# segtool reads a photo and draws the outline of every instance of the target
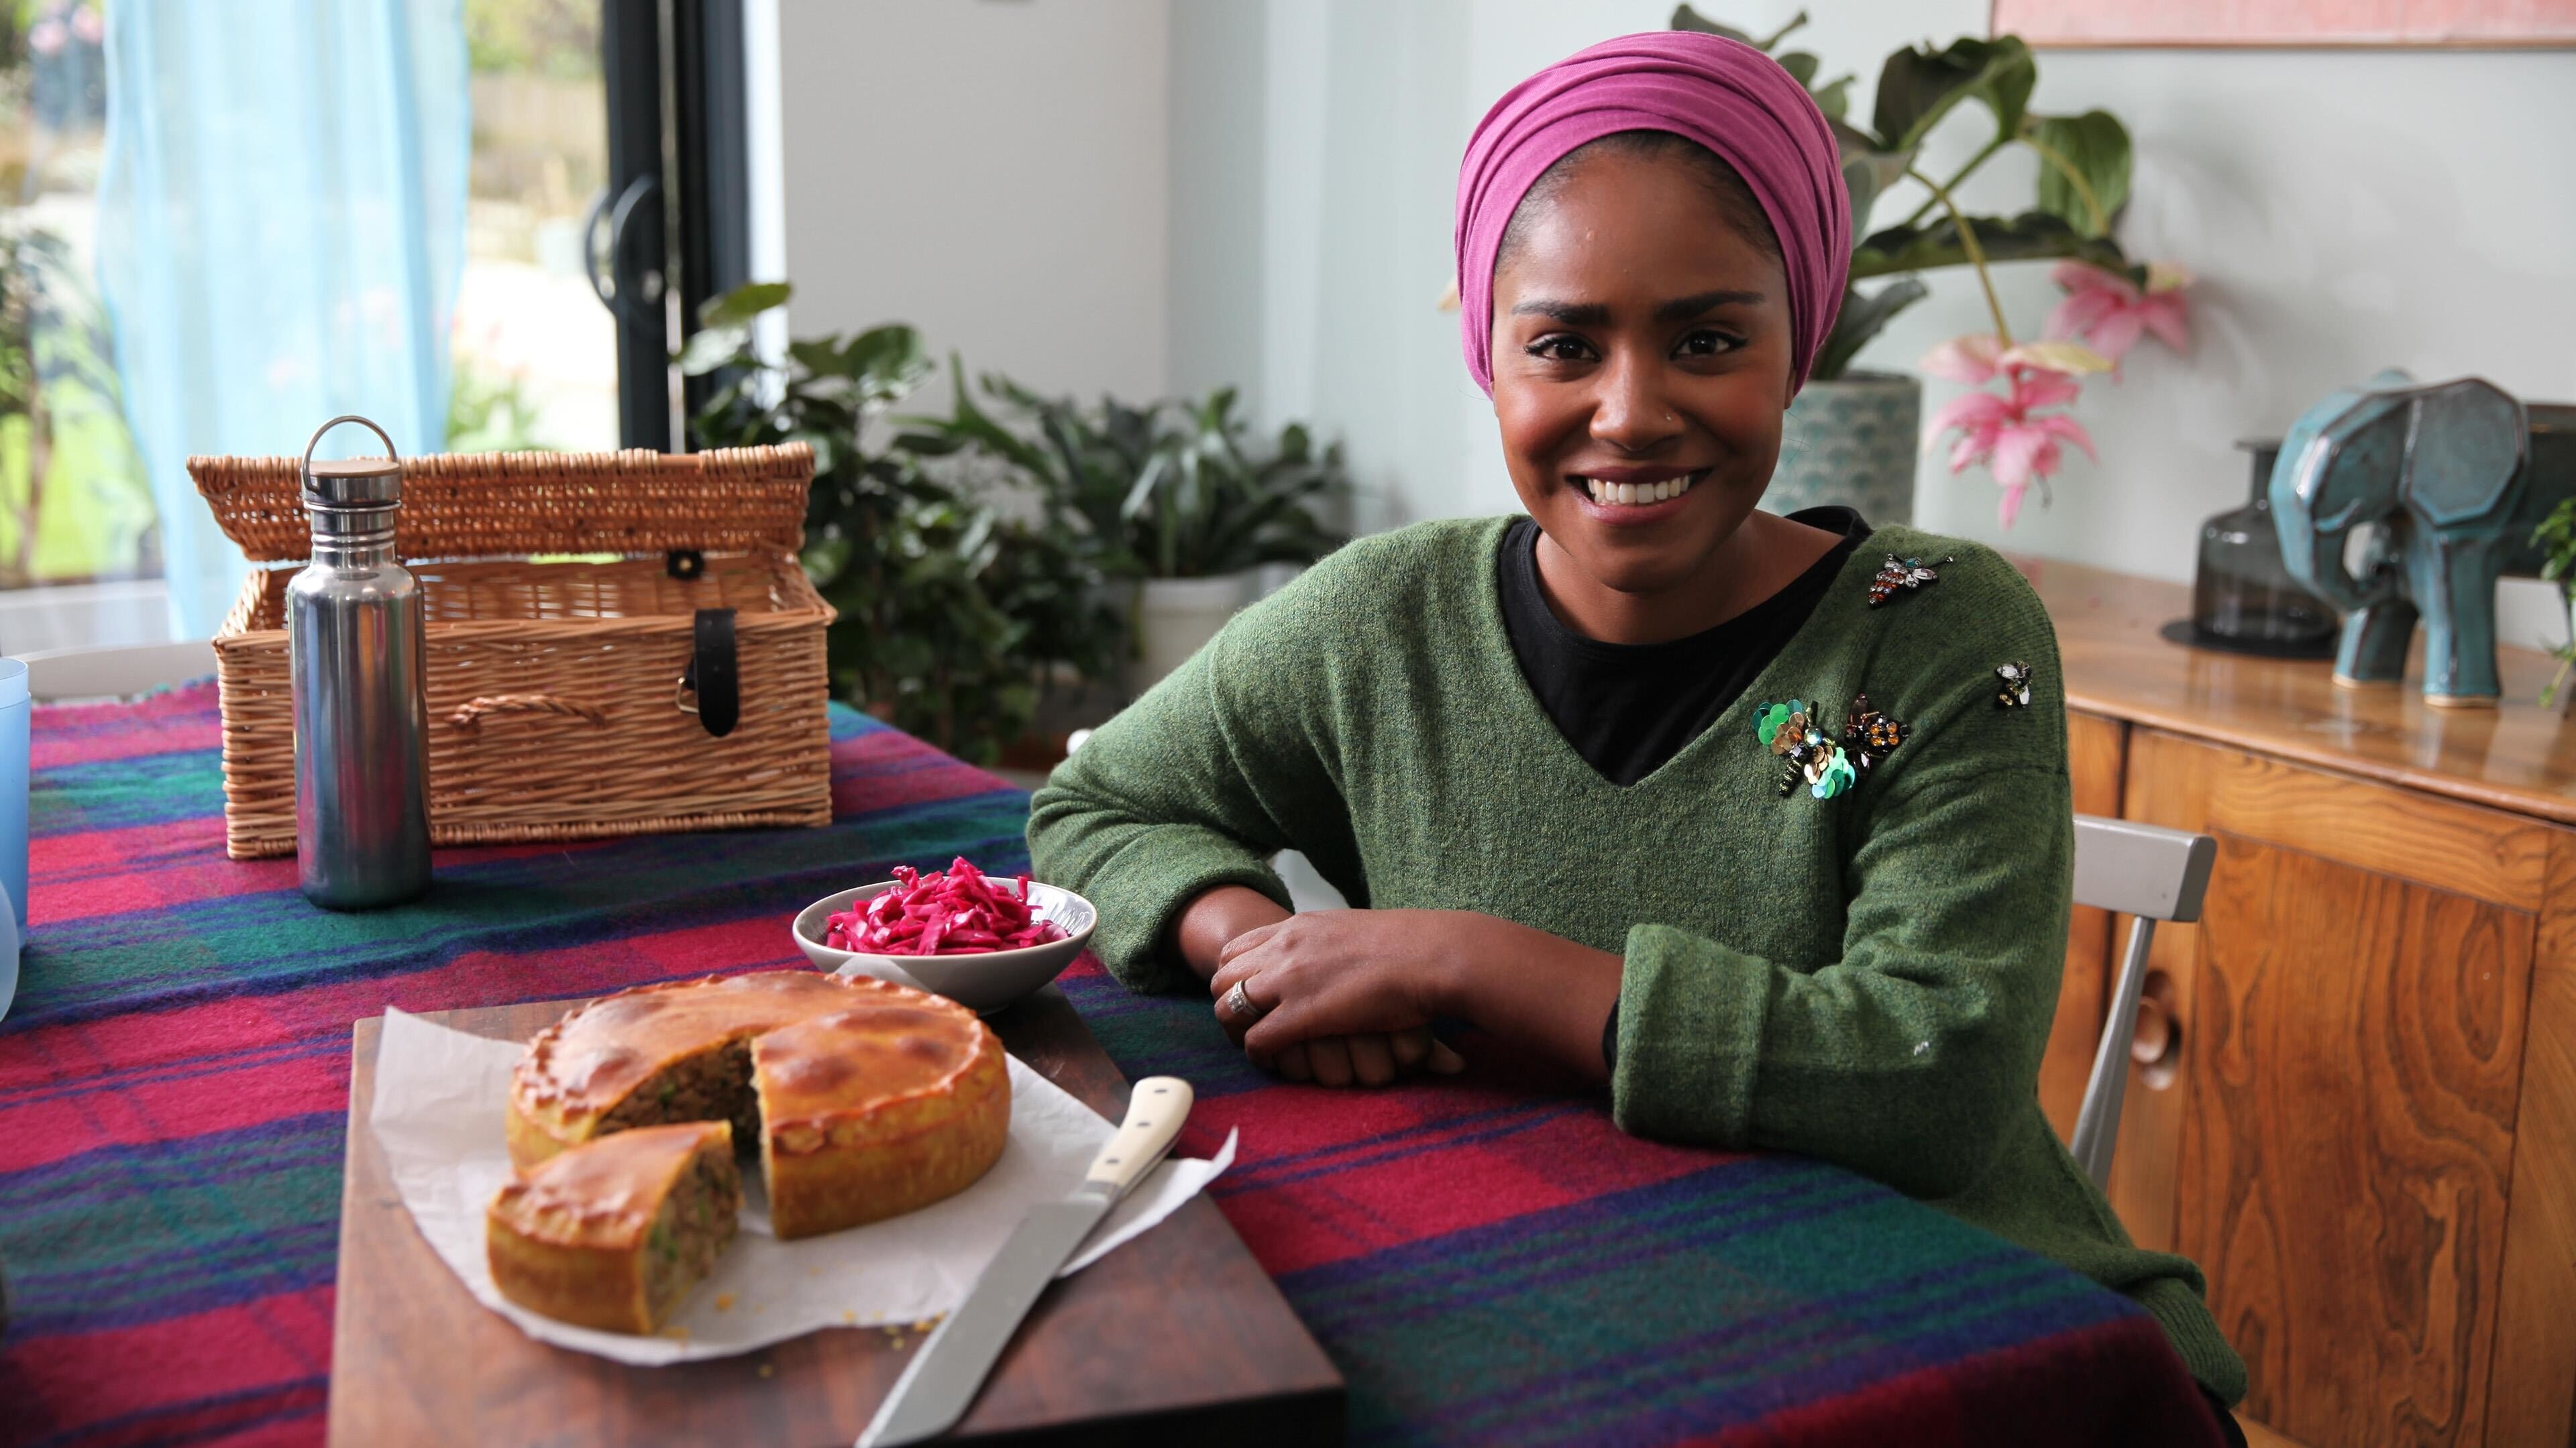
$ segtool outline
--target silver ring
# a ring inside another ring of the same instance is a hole
[[[1258,1006],[1251,1002],[1245,990],[1245,983],[1239,980],[1230,990],[1224,998],[1228,1013],[1240,1024],[1249,1025],[1267,1013],[1267,1008]]]

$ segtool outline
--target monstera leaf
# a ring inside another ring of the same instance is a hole
[[[1873,121],[1880,149],[1908,153],[1958,104],[1974,98],[1994,113],[1999,137],[2018,135],[2037,71],[2028,48],[2018,37],[2006,36],[1993,40],[1961,38],[1942,51],[1914,47],[1893,52],[1881,73]]]
[[[2086,237],[2058,215],[2034,210],[2008,220],[1997,218],[1968,218],[1986,262],[2073,257],[2126,275],[2130,265],[2116,243],[2105,237]],[[1854,280],[1968,263],[1969,257],[1957,226],[1945,215],[1921,225],[1891,227],[1866,237],[1855,249],[1850,273]]]
[[[1811,368],[1811,378],[1830,380],[1842,377],[1858,352],[1879,334],[1895,315],[1928,295],[1928,287],[1917,278],[1906,276],[1895,279],[1870,295],[1848,288],[1833,329]]]
[[[2038,209],[2061,217],[2087,236],[2105,236],[2127,199],[2131,161],[2130,138],[2121,123],[2105,111],[2093,110],[2075,117],[2031,116],[2024,120],[2022,136],[2042,155],[2036,198]]]
[[[1712,34],[1751,45],[1768,53],[1785,37],[1808,23],[1810,17],[1803,9],[1767,38],[1758,38],[1751,34],[1711,20],[1700,14],[1690,5],[1682,4],[1676,7],[1669,24],[1668,29]],[[1788,57],[1781,57],[1785,66]]]

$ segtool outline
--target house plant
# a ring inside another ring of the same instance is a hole
[[[2546,552],[2541,577],[2557,586],[2562,608],[2567,612],[2570,639],[2552,652],[2561,665],[2538,699],[2543,708],[2551,706],[2572,672],[2576,672],[2576,499],[2560,502],[2536,529],[2532,542]]]
[[[1981,459],[1995,464],[2007,526],[2025,488],[2054,469],[2058,439],[2091,445],[2071,419],[2039,410],[2074,398],[2075,378],[2109,361],[2068,339],[2091,334],[2114,356],[2146,326],[2180,347],[2180,270],[2134,265],[2109,234],[2128,195],[2131,150],[2126,128],[2106,111],[2053,117],[2028,110],[2038,71],[2029,47],[2012,35],[1896,50],[1883,65],[1867,130],[1850,118],[1852,75],[1819,84],[1822,63],[1812,53],[1776,48],[1808,20],[1804,12],[1760,39],[1709,20],[1684,4],[1674,11],[1672,27],[1724,35],[1763,48],[1807,88],[1837,133],[1854,222],[1850,281],[1836,325],[1787,417],[1770,504],[1783,512],[1821,502],[1850,502],[1874,522],[1904,521],[1911,512],[1921,386],[1911,376],[1855,371],[1852,360],[1893,318],[1929,294],[1920,272],[1961,265],[1975,269],[1997,328],[1990,346],[1937,354],[1924,369],[1960,381],[2006,378],[2013,391],[1968,409],[1992,417],[1945,414],[1950,425],[1969,425],[1952,471]],[[1985,270],[1993,263],[2055,258],[2070,300],[2050,319],[2053,341],[2016,349]],[[1958,187],[1996,155],[2018,145],[2040,158],[2032,208],[2010,218],[1967,216],[1954,200]],[[1926,139],[1968,101],[1976,103],[1994,123],[1993,135],[1956,171],[1936,180],[1916,165]],[[1901,222],[1872,230],[1874,204],[1909,180],[1924,197]]]
[[[772,366],[752,345],[752,321],[789,298],[786,283],[749,285],[709,301],[678,364],[689,376],[720,374],[722,383],[691,422],[692,445],[704,448],[805,441],[815,450],[816,475],[808,510],[803,566],[839,617],[827,634],[829,667],[836,693],[871,713],[964,758],[990,764],[1029,727],[1043,693],[1061,673],[1105,678],[1115,666],[1120,624],[1104,603],[1100,573],[1079,536],[1011,504],[931,475],[915,452],[881,437],[885,412],[923,382],[934,367],[913,328],[899,324],[790,343],[783,364]]]
[[[1331,522],[1351,489],[1338,445],[1317,449],[1305,427],[1291,422],[1269,445],[1252,442],[1229,387],[1196,402],[1161,401],[1140,408],[1105,399],[1095,408],[1041,396],[993,374],[971,389],[961,369],[955,369],[951,416],[911,419],[900,445],[924,457],[972,453],[1025,480],[1056,524],[1082,536],[1103,574],[1131,583],[1132,688],[1148,687],[1202,646],[1254,592],[1256,571],[1268,564],[1310,564],[1347,539]]]

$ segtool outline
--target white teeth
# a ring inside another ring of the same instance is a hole
[[[1579,480],[1595,502],[1610,505],[1643,506],[1670,500],[1689,491],[1695,480],[1691,475],[1644,484],[1608,482],[1598,478],[1580,476]]]

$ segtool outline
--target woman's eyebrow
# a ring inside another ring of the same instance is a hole
[[[1569,326],[1605,326],[1611,322],[1610,307],[1599,303],[1578,303],[1536,299],[1518,303],[1511,308],[1511,315],[1539,315]],[[1668,301],[1657,306],[1654,315],[1656,321],[1667,322],[1692,318],[1718,306],[1733,304],[1758,304],[1764,300],[1762,292],[1720,289]]]
[[[1665,302],[1656,309],[1655,320],[1667,322],[1688,319],[1718,306],[1734,304],[1759,304],[1765,299],[1761,292],[1720,289]]]
[[[1610,319],[1609,307],[1598,303],[1573,303],[1540,299],[1518,303],[1512,309],[1512,315],[1540,315],[1565,325],[1582,326],[1606,326]]]

